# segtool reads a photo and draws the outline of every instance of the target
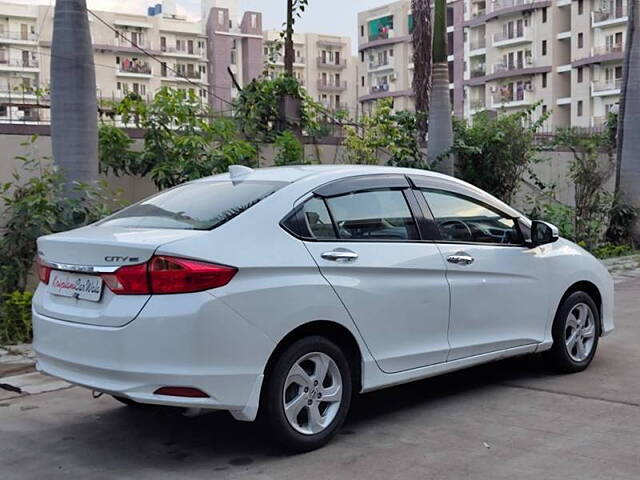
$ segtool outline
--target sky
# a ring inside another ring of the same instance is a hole
[[[394,0],[309,0],[309,6],[297,28],[298,33],[325,33],[352,37],[354,50],[356,41],[357,29],[357,12],[390,3]],[[263,12],[263,29],[281,28],[285,16],[286,0],[239,0],[240,12],[247,10],[254,10]],[[146,14],[147,6],[161,2],[160,0],[87,0],[89,8],[100,10],[111,10],[130,13]],[[177,0],[178,12],[197,19],[200,15],[200,0]],[[49,0],[13,0],[17,3],[32,3],[49,4]]]

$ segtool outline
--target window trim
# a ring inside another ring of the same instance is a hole
[[[471,196],[437,187],[417,187],[416,189],[419,193],[418,197],[423,199],[431,215],[438,230],[439,240],[435,243],[446,244],[484,246],[514,247],[519,248],[527,248],[526,239],[520,227],[520,221],[521,217],[515,217],[507,214],[493,206]],[[448,194],[462,199],[478,205],[499,215],[503,218],[514,221],[514,227],[517,231],[521,239],[521,243],[508,243],[510,244],[491,242],[481,242],[465,241],[447,240],[443,239],[434,214],[428,202],[423,193],[424,190],[438,192]]]

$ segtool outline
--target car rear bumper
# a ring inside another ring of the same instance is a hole
[[[254,420],[257,413],[264,368],[274,345],[263,333],[209,294],[199,293],[186,296],[158,296],[151,299],[137,318],[127,325],[118,328],[87,325],[58,320],[37,313],[37,305],[33,313],[34,347],[38,355],[38,368],[42,371],[75,384],[142,403],[185,407],[227,410],[240,420]],[[197,388],[207,394],[209,398],[192,398],[157,395],[153,392],[164,386]]]

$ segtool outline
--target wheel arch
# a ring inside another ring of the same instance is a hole
[[[359,344],[354,335],[348,328],[341,324],[333,321],[318,320],[306,323],[297,327],[286,335],[280,340],[271,354],[265,366],[264,372],[265,378],[269,375],[277,359],[283,350],[297,340],[309,336],[319,336],[324,337],[330,340],[340,347],[347,357],[352,370],[353,384],[353,391],[360,392],[362,388],[363,357]]]
[[[558,311],[565,300],[571,295],[576,292],[583,292],[589,295],[595,303],[598,310],[601,335],[604,330],[603,319],[603,310],[602,295],[598,287],[593,282],[586,280],[581,280],[572,284],[565,292],[556,308],[556,312]]]

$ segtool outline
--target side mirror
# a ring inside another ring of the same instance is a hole
[[[558,228],[550,223],[536,220],[532,222],[531,231],[531,242],[534,247],[548,244],[556,242],[560,237]]]

